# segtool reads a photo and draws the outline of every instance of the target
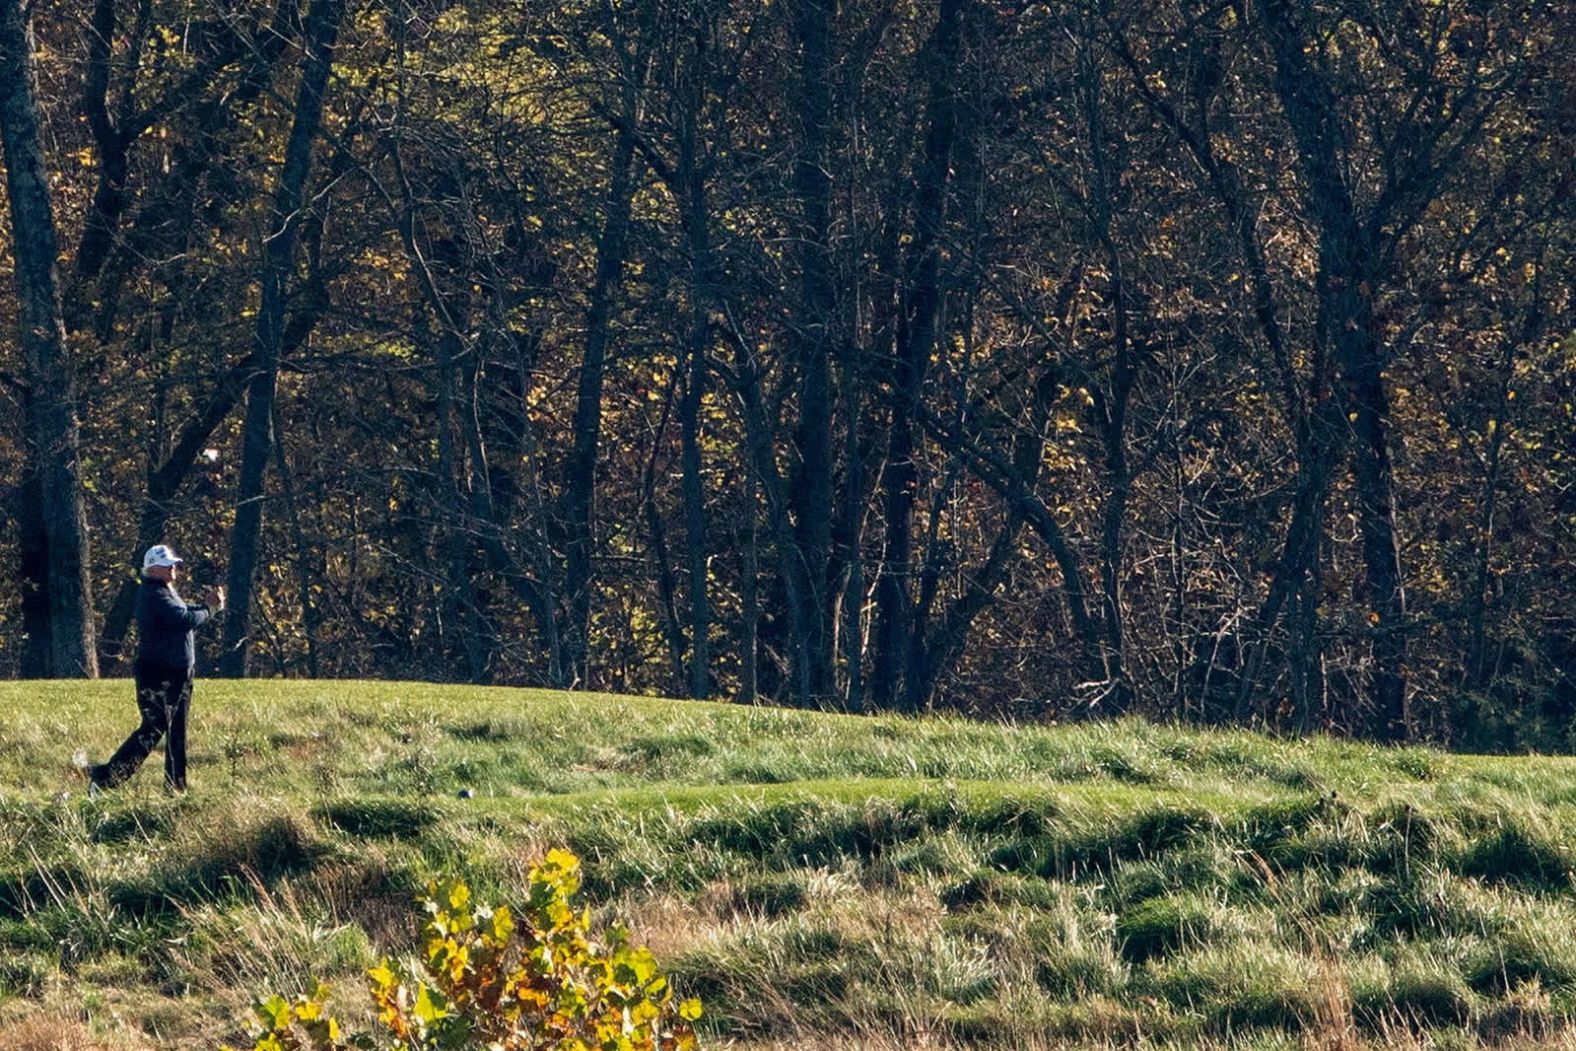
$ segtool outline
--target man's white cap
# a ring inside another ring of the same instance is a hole
[[[176,566],[184,564],[184,560],[178,557],[173,550],[166,545],[160,544],[149,548],[144,556],[142,567],[144,571],[156,566]]]

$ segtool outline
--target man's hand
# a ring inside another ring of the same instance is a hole
[[[222,611],[225,607],[225,589],[221,586],[215,586],[209,593],[205,601],[213,610]]]

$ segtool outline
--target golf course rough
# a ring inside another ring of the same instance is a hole
[[[577,855],[594,926],[625,922],[683,999],[699,998],[701,1047],[924,1047],[1297,1046],[1340,1039],[1348,1046],[1465,1046],[1569,1042],[1576,1005],[1576,761],[1552,758],[1500,758],[1168,728],[1137,721],[1071,726],[1001,726],[946,719],[867,718],[654,699],[407,683],[202,681],[193,707],[191,793],[167,797],[152,766],[122,790],[87,799],[71,754],[104,755],[128,729],[134,709],[125,681],[0,684],[0,1051],[20,1051],[53,1032],[85,1048],[204,1048],[243,1043],[258,996],[311,994],[319,980],[346,1024],[365,1022],[368,970],[416,950],[423,916],[413,905],[434,880],[462,880],[481,901],[518,902],[534,867],[558,847]]]

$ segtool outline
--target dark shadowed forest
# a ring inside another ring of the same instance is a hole
[[[0,0],[0,111],[7,204],[0,245],[0,675],[37,678],[127,674],[140,552],[165,540],[190,561],[190,586],[227,585],[231,608],[201,656],[205,674],[419,679],[581,688],[861,711],[943,709],[1028,720],[1120,715],[1437,742],[1479,750],[1576,748],[1576,192],[1576,9],[1558,0],[187,0]]]

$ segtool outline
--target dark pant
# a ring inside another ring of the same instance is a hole
[[[165,744],[165,776],[167,786],[179,790],[186,788],[186,734],[192,687],[191,668],[138,664],[135,669],[138,708],[141,715],[141,724],[125,741],[107,763],[93,768],[91,775],[94,782],[103,787],[112,787],[123,782],[135,773],[161,739],[167,737]]]

